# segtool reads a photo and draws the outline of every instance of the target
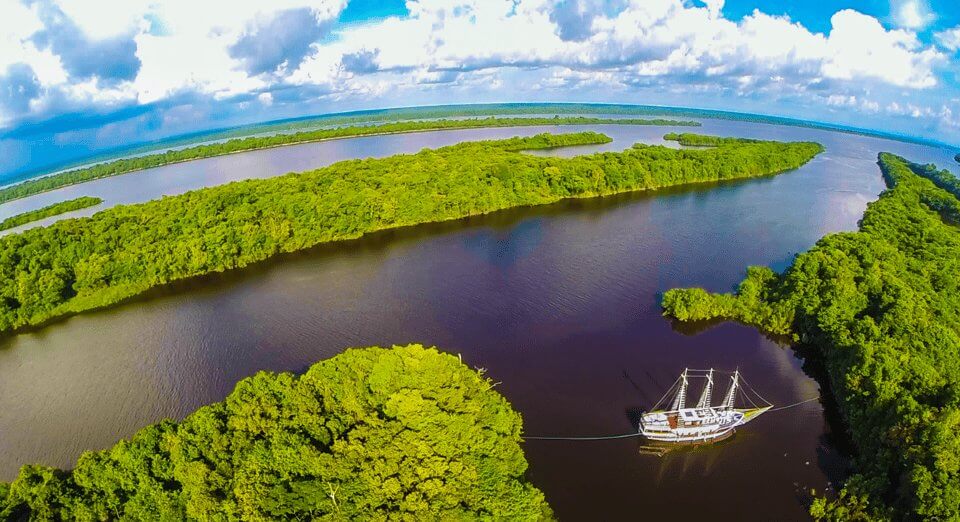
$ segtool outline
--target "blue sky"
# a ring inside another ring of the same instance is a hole
[[[0,179],[130,144],[215,128],[313,114],[371,108],[468,102],[579,101],[673,105],[763,113],[823,121],[922,137],[960,145],[960,4],[955,0],[862,0],[849,2],[766,0],[427,0],[412,1],[340,0],[124,0],[0,0]]]

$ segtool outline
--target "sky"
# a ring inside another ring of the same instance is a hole
[[[606,0],[271,0],[0,0],[0,180],[126,145],[195,132],[269,120],[362,109],[455,103],[555,101],[650,104],[727,110],[793,117],[915,136],[960,146],[960,2],[956,0]]]

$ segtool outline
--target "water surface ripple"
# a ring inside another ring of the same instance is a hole
[[[37,331],[0,340],[0,480],[12,479],[20,465],[33,462],[70,468],[83,449],[105,447],[164,417],[180,418],[201,405],[222,399],[239,380],[260,370],[298,371],[349,346],[417,342],[440,345],[501,382],[497,387],[523,415],[528,435],[592,435],[634,431],[636,414],[654,403],[684,367],[740,369],[760,392],[777,405],[792,403],[818,394],[817,383],[805,374],[795,353],[744,327],[728,324],[693,335],[678,334],[659,314],[659,293],[676,286],[700,285],[712,290],[730,290],[748,264],[764,264],[780,268],[826,233],[854,229],[865,207],[884,188],[875,162],[877,151],[888,150],[947,167],[951,155],[946,150],[817,130],[707,119],[701,132],[778,139],[812,139],[824,143],[828,151],[799,170],[773,178],[561,204],[391,232],[289,256],[245,270],[183,282],[110,310],[79,315]],[[531,480],[542,489],[562,520],[590,520],[684,515],[743,520],[794,520],[804,517],[806,492],[842,478],[846,465],[819,403],[761,417],[721,445],[659,457],[640,454],[636,439],[602,442],[526,442]],[[281,148],[172,166],[87,184],[44,195],[98,195],[111,202],[129,202],[244,177],[275,175],[348,157],[381,156],[469,139],[536,133],[543,128],[458,131],[358,139]],[[593,126],[617,139],[605,149],[625,148],[635,141],[656,141],[666,128]]]

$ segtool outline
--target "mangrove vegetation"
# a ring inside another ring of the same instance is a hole
[[[88,181],[176,163],[253,150],[334,139],[375,135],[459,129],[554,125],[616,124],[621,125],[668,125],[697,126],[698,122],[657,119],[617,119],[586,117],[535,117],[449,119],[393,122],[379,125],[362,125],[311,130],[298,132],[230,139],[222,142],[199,145],[152,154],[116,160],[36,178],[0,189],[0,203]]]
[[[73,211],[98,205],[102,203],[102,199],[95,197],[84,196],[79,198],[56,203],[36,210],[26,212],[12,216],[0,222],[0,230],[6,230],[49,217]]]
[[[719,146],[727,142],[738,143],[748,143],[758,141],[745,138],[740,138],[722,137],[689,133],[669,133],[664,136],[664,140],[671,141],[676,141],[681,145],[685,146],[704,147],[712,147]]]
[[[547,204],[567,198],[583,198],[687,184],[763,176],[799,167],[823,150],[819,144],[726,140],[716,148],[687,150],[637,144],[627,150],[566,158],[534,156],[523,150],[608,142],[608,136],[590,132],[465,143],[388,158],[343,161],[317,170],[271,178],[230,183],[141,204],[109,208],[88,218],[70,219],[0,238],[0,333],[43,322],[52,318],[108,305],[160,285],[181,279],[243,267],[282,253],[305,249],[326,242],[351,239],[379,230],[461,218],[514,207]]]
[[[910,164],[915,173],[933,182],[935,185],[959,198],[960,198],[960,179],[956,178],[948,169],[939,170],[936,165],[932,164],[920,165]]]
[[[960,227],[960,199],[943,188],[957,185],[948,172],[916,164],[884,152],[878,160],[888,188],[865,212],[858,231],[825,236],[809,251],[799,255],[782,275],[764,267],[751,267],[736,294],[710,294],[699,288],[668,291],[663,298],[664,313],[681,321],[733,319],[773,334],[784,335],[811,348],[814,357],[821,360],[857,454],[856,471],[836,500],[818,499],[811,509],[816,518],[834,520],[960,520]]]
[[[527,464],[521,448],[521,418],[481,372],[466,367],[457,357],[418,345],[391,348],[354,348],[312,366],[302,375],[262,372],[239,382],[224,401],[202,407],[179,422],[161,421],[106,450],[84,453],[71,472],[39,465],[25,465],[11,484],[0,483],[0,519],[9,520],[499,520],[547,520],[553,517],[542,493],[524,478]]]

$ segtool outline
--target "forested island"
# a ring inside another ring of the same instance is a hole
[[[699,126],[699,122],[658,119],[617,119],[586,117],[564,117],[556,116],[551,118],[542,117],[450,119],[423,121],[406,121],[375,125],[363,125],[312,130],[293,133],[230,139],[226,141],[112,161],[91,166],[67,171],[29,180],[0,189],[0,203],[88,181],[176,163],[254,150],[334,139],[365,136],[456,129],[559,125],[612,124],[621,125],[660,125]]]
[[[35,210],[26,212],[12,216],[0,222],[0,231],[16,227],[45,218],[62,214],[68,212],[98,205],[102,203],[102,199],[95,197],[84,196],[79,198],[57,203]]]
[[[664,136],[664,140],[671,141],[676,141],[681,145],[685,146],[706,147],[713,147],[721,145],[727,142],[735,142],[746,143],[758,141],[745,138],[738,138],[722,137],[689,133],[669,133]]]
[[[865,212],[858,232],[833,234],[823,238],[809,251],[799,255],[784,273],[778,274],[765,267],[751,267],[736,294],[710,294],[701,289],[670,290],[663,297],[664,313],[681,321],[736,320],[776,335],[785,335],[810,348],[815,358],[821,359],[857,453],[856,470],[836,500],[817,499],[811,511],[816,518],[834,520],[955,520],[960,518],[960,227],[960,199],[939,186],[957,186],[949,174],[883,152],[878,158],[888,189]]]
[[[819,144],[727,140],[713,149],[683,150],[637,144],[628,150],[565,158],[525,155],[524,150],[607,142],[610,137],[591,132],[466,143],[387,158],[344,161],[313,171],[272,178],[231,183],[136,205],[112,207],[87,218],[67,220],[0,238],[0,332],[7,332],[57,317],[113,304],[155,286],[190,277],[242,267],[282,253],[305,249],[326,242],[356,238],[379,230],[466,217],[514,207],[547,204],[566,198],[581,198],[680,185],[769,175],[797,168],[823,150]]]
[[[453,356],[417,345],[382,348],[354,348],[312,366],[302,375],[262,372],[239,382],[226,400],[200,408],[180,422],[166,420],[143,429],[107,450],[84,453],[71,472],[38,465],[25,465],[11,484],[0,483],[0,519],[75,520],[302,520],[321,519],[344,520],[550,520],[553,515],[541,492],[524,478],[527,464],[521,448],[522,418],[493,387],[494,383]]]

